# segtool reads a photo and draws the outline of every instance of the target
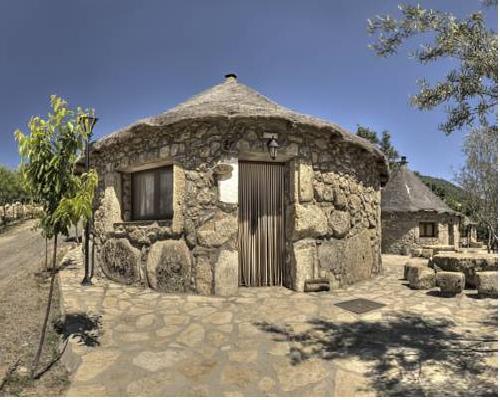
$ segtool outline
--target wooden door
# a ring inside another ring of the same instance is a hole
[[[285,257],[285,165],[276,163],[239,162],[239,284],[243,286],[263,286],[282,285],[284,281]]]

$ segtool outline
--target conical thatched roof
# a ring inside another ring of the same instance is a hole
[[[431,211],[441,213],[459,214],[451,209],[424,184],[412,171],[408,169],[406,163],[399,163],[391,172],[390,178],[382,191],[381,202],[381,208],[382,212],[406,212]]]
[[[94,149],[100,149],[133,137],[135,132],[142,127],[149,126],[166,126],[182,121],[206,120],[219,118],[232,119],[238,118],[253,119],[277,119],[286,120],[296,125],[304,125],[326,130],[339,137],[344,141],[352,143],[363,148],[376,157],[381,165],[381,171],[386,171],[386,162],[382,152],[365,139],[355,136],[339,126],[329,122],[296,112],[281,106],[260,94],[256,91],[237,81],[235,75],[227,75],[225,81],[206,90],[173,108],[156,116],[140,120],[129,126],[118,131],[114,132],[100,140],[96,143]]]

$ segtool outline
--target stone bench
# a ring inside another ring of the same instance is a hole
[[[460,272],[442,272],[436,272],[436,283],[440,290],[441,295],[445,297],[453,297],[458,294],[462,293],[465,288],[465,275]]]
[[[412,261],[414,262],[409,262],[405,265],[406,277],[409,283],[410,288],[418,290],[424,290],[429,289],[435,286],[435,271],[427,266],[426,264],[421,261],[420,262]]]
[[[476,281],[475,278],[476,273],[486,271],[498,271],[498,254],[481,254],[459,253],[454,254],[437,254],[433,256],[432,261],[433,266],[437,271],[460,272],[465,275],[466,285],[469,287],[475,288]]]
[[[485,272],[477,272],[475,276],[476,283],[475,284],[477,290],[480,297],[498,297],[498,273],[493,271],[489,271]]]

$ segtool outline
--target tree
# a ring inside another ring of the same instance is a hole
[[[389,168],[393,168],[397,161],[399,157],[399,153],[391,143],[391,135],[388,131],[384,130],[381,138],[379,138],[377,132],[369,128],[358,125],[356,135],[365,139],[369,141],[373,144],[379,147],[386,157],[389,163]]]
[[[390,166],[392,168],[395,164],[398,158],[399,158],[399,154],[398,152],[392,144],[391,141],[391,136],[389,132],[387,131],[383,131],[382,133],[382,137],[380,141],[380,148],[387,158]]]
[[[25,135],[19,129],[15,133],[19,146],[19,152],[21,156],[21,171],[25,184],[35,196],[43,208],[43,214],[40,219],[39,225],[45,237],[54,239],[50,286],[46,312],[41,332],[39,345],[32,365],[31,376],[34,376],[40,357],[46,333],[47,324],[51,307],[56,271],[57,239],[60,234],[67,234],[75,213],[80,213],[83,219],[91,217],[92,200],[97,181],[97,176],[94,170],[80,176],[75,174],[75,164],[84,146],[86,135],[79,126],[77,119],[85,112],[79,108],[75,111],[71,110],[63,99],[54,95],[50,97],[51,109],[46,120],[39,117],[32,117],[28,123],[29,135]]]
[[[22,176],[18,170],[12,170],[4,166],[0,165],[0,205],[4,206],[9,203],[16,201],[21,201],[25,200],[30,197],[25,189],[23,185]],[[5,208],[3,214],[5,217]]]
[[[498,156],[497,152],[498,138],[498,133],[496,128],[488,127],[483,127],[472,130],[465,139],[463,150],[466,158],[465,164],[457,175],[456,180],[461,185],[464,190],[466,195],[465,202],[465,206],[469,214],[478,224],[478,228],[482,228],[486,230],[488,234],[488,250],[490,250],[493,242],[498,242]]]
[[[380,144],[380,142],[376,131],[372,130],[369,128],[358,125],[357,128],[356,135],[365,139],[369,141],[373,144],[378,145]]]
[[[398,19],[390,15],[378,16],[368,20],[368,32],[372,34],[379,33],[378,40],[369,47],[379,56],[384,57],[392,55],[409,39],[418,35],[432,35],[432,43],[424,44],[410,55],[419,62],[425,64],[439,60],[452,59],[458,62],[457,68],[451,70],[444,80],[433,85],[425,80],[420,81],[420,92],[411,98],[411,104],[421,110],[430,110],[441,105],[446,105],[447,120],[438,127],[447,134],[467,126],[487,125],[489,116],[496,116],[498,88],[498,66],[497,55],[498,51],[497,34],[486,26],[481,11],[476,12],[464,19],[460,19],[449,13],[423,8],[419,5],[399,5],[402,16]],[[486,0],[485,5],[497,4],[495,0]]]

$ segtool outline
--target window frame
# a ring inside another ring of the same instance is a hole
[[[173,199],[174,185],[174,176],[173,165],[165,165],[160,167],[149,168],[131,172],[131,179],[130,183],[131,187],[130,199],[131,205],[131,221],[140,221],[163,220],[172,220],[174,215]],[[154,199],[153,199],[155,214],[145,217],[137,217],[134,203],[135,193],[135,182],[136,176],[143,174],[147,174],[150,173],[154,173]],[[162,213],[160,211],[160,197],[158,188],[160,187],[160,175],[162,171],[169,171],[171,179],[171,193],[170,198],[171,204],[171,213],[166,212]]]
[[[420,222],[419,225],[419,237],[424,238],[434,238],[438,237],[438,230],[437,223],[435,222]],[[431,225],[432,227],[432,235],[427,235],[426,232],[427,231],[426,227],[428,226]]]

